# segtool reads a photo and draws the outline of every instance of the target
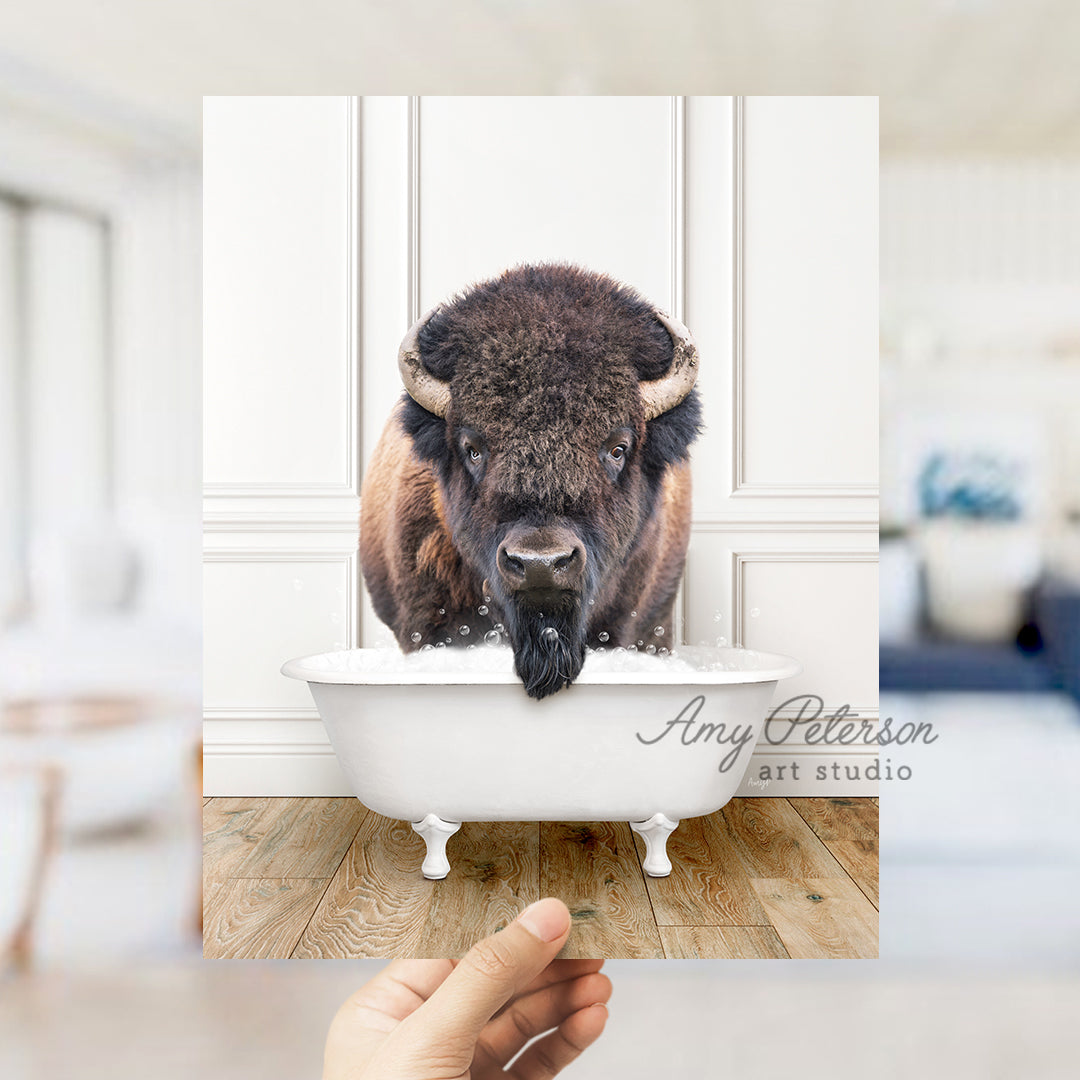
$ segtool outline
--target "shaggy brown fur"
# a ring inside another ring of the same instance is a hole
[[[426,370],[451,384],[451,405],[446,419],[436,417],[405,396],[390,418],[367,472],[362,494],[361,565],[376,611],[407,651],[428,643],[474,643],[499,623],[515,651],[518,669],[531,695],[541,697],[574,680],[588,645],[670,644],[672,607],[690,533],[690,475],[686,452],[699,427],[697,394],[646,424],[637,383],[662,376],[672,361],[672,341],[646,301],[612,279],[569,266],[520,267],[454,298],[430,319],[418,338]],[[579,537],[586,556],[582,586],[550,601],[510,591],[498,572],[498,548],[512,527],[558,525]],[[620,467],[604,454],[614,441],[629,446]],[[558,630],[558,646],[548,650],[541,635],[548,625]],[[483,462],[469,460],[468,441],[483,448]]]

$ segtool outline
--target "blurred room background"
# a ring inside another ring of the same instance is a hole
[[[197,494],[199,490],[199,148],[197,138],[167,137],[114,106],[103,107],[45,72],[12,71],[9,60],[0,131],[0,786],[4,873],[0,874],[0,938],[20,962],[42,967],[127,958],[188,946],[198,914],[197,799],[201,704]]]
[[[880,599],[880,680],[885,716],[933,723],[939,742],[909,754],[915,774],[905,790],[890,791],[883,812],[883,884],[891,903],[882,945],[904,956],[1011,956],[1018,960],[1076,964],[1080,957],[1080,916],[1071,900],[1080,876],[1080,545],[1080,162],[1067,138],[1033,137],[1004,114],[997,136],[953,153],[894,152],[883,157],[881,189],[881,352],[882,509]],[[1027,917],[1029,889],[1041,896],[1041,918]]]
[[[650,5],[466,2],[451,6],[262,2],[88,5],[45,0],[0,12],[0,817],[0,1073],[10,1077],[215,1075],[224,1078],[313,1075],[331,1010],[375,965],[205,964],[197,958],[197,725],[199,698],[199,161],[202,93],[651,92],[708,92],[881,94],[882,674],[884,715],[933,721],[940,740],[919,754],[905,749],[914,779],[882,786],[882,962],[748,971],[719,963],[614,963],[613,1024],[576,1076],[706,1075],[736,1065],[744,1076],[799,1075],[1074,1076],[1080,984],[1077,643],[1080,357],[1080,8],[1066,0],[914,0],[891,3],[669,3],[661,34]]]

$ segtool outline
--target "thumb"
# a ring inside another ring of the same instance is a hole
[[[505,929],[477,943],[465,956],[423,1006],[401,1026],[409,1026],[411,1049],[438,1048],[444,1052],[452,1047],[471,1053],[475,1041],[490,1018],[517,993],[523,989],[554,959],[570,933],[570,914],[565,904],[556,898],[545,898],[529,906]]]

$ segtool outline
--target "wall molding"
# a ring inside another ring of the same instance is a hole
[[[832,549],[824,550],[803,549],[799,550],[777,550],[731,551],[732,597],[732,623],[733,643],[742,643],[745,627],[745,614],[744,610],[746,594],[744,575],[746,565],[753,563],[830,563],[848,564],[879,561],[878,552],[864,549]],[[847,703],[850,714],[862,719],[876,719],[879,715],[879,707],[877,703],[864,705]],[[779,709],[775,714],[779,717],[791,717],[792,711]],[[823,707],[826,714],[838,706],[827,702]],[[864,747],[860,752],[867,753]]]
[[[815,483],[787,483],[748,480],[745,450],[745,179],[745,97],[737,96],[732,99],[733,164],[732,181],[733,200],[732,333],[732,471],[730,497],[742,499],[754,498],[783,499],[833,499],[837,498],[878,499],[879,484],[837,482]]]
[[[356,556],[352,552],[303,548],[288,548],[276,546],[266,548],[212,547],[204,550],[204,562],[210,563],[219,562],[225,563],[234,562],[244,563],[251,562],[338,562],[355,564]]]
[[[360,487],[361,420],[360,387],[361,345],[359,324],[361,265],[360,236],[362,223],[361,187],[360,106],[359,97],[351,96],[347,98],[347,151],[348,161],[346,183],[347,229],[346,234],[346,359],[347,379],[346,398],[348,413],[346,433],[346,487],[349,494],[359,497]]]
[[[203,482],[203,493],[205,498],[229,498],[236,499],[272,497],[296,499],[331,496],[358,496],[360,439],[358,290],[360,281],[359,248],[361,214],[360,191],[359,102],[355,96],[345,98],[346,147],[347,165],[344,186],[346,221],[344,253],[347,305],[344,357],[345,377],[344,405],[346,410],[345,424],[346,456],[344,481],[280,483],[270,481],[245,481]]]
[[[840,483],[823,485],[810,483],[800,484],[785,484],[753,481],[749,482],[741,478],[745,475],[742,456],[740,431],[740,445],[737,451],[738,458],[736,462],[737,478],[737,485],[730,494],[732,498],[850,498],[879,499],[879,485],[863,483]],[[741,386],[735,391],[741,394]]]
[[[247,721],[289,721],[300,720],[305,721],[322,720],[315,706],[307,707],[266,706],[260,707],[240,706],[238,707],[227,707],[207,708],[203,710],[204,721],[234,720]]]
[[[670,177],[669,208],[670,212],[670,312],[677,319],[685,323],[686,265],[686,97],[673,95],[670,99],[669,131]],[[686,641],[686,606],[685,599],[686,579],[685,568],[674,601],[672,616],[673,641],[683,645]]]
[[[731,225],[732,247],[732,314],[732,339],[731,343],[732,371],[732,460],[731,496],[737,495],[744,483],[743,439],[744,419],[743,372],[744,364],[744,130],[745,99],[742,95],[732,96],[732,221]]]
[[[334,751],[329,741],[316,741],[302,742],[261,740],[257,742],[218,741],[206,740],[204,744],[204,752],[210,755],[223,756],[250,755],[271,755],[292,754],[304,756],[334,756]]]
[[[344,777],[330,744],[315,741],[299,742],[267,741],[254,742],[208,741],[204,744],[204,795],[224,797],[355,797]],[[806,775],[816,763],[828,760],[865,767],[876,757],[876,753],[855,747],[834,747],[827,753],[810,753],[806,747],[792,745],[782,754],[783,747],[756,748],[750,760],[744,780],[737,793],[740,797],[768,797],[780,795],[877,795],[877,785],[869,781],[817,781],[812,777],[798,781],[771,781],[766,785],[753,782],[761,765],[777,766],[797,759]]]
[[[252,499],[256,498],[301,499],[320,497],[357,497],[357,492],[346,483],[305,482],[301,483],[281,484],[270,482],[227,483],[206,482],[203,486],[204,496],[209,499]]]
[[[223,547],[204,548],[203,564],[222,563],[248,564],[257,563],[340,563],[345,571],[345,622],[344,631],[346,648],[351,649],[357,647],[359,623],[359,606],[357,602],[359,553],[354,549],[331,550],[282,547],[278,546],[263,548]],[[315,707],[247,704],[243,706],[220,706],[204,701],[203,716],[205,720],[224,719],[317,719],[319,715]]]
[[[353,796],[329,744],[268,742],[248,743],[206,741],[204,745],[203,790],[205,796],[270,797],[344,797]]]
[[[671,187],[670,191],[671,281],[670,311],[673,316],[680,321],[685,321],[686,237],[686,98],[682,96],[671,96],[670,137]]]
[[[867,720],[875,722],[880,721],[880,707],[876,705],[854,706],[848,705],[849,712],[845,715],[852,720]],[[780,719],[791,719],[799,717],[798,710],[777,708],[771,714]],[[837,709],[838,705],[826,703],[823,707],[822,715],[827,718]],[[766,746],[757,748],[755,752],[770,753],[783,751],[783,746],[777,747]],[[798,753],[811,753],[818,752],[813,748],[808,748],[798,743]],[[865,747],[857,748],[860,754],[876,753],[876,750],[869,750]],[[855,748],[842,748],[848,752],[855,752]],[[791,746],[786,751],[791,753]],[[830,751],[837,748],[829,747]]]
[[[209,511],[203,514],[203,534],[224,533],[274,533],[278,532],[358,534],[359,522],[359,508],[354,506],[348,510],[332,513],[306,514],[299,511],[258,510],[254,511]]]
[[[204,547],[203,564],[220,563],[250,564],[255,563],[341,563],[345,570],[345,622],[344,631],[346,648],[355,648],[358,642],[359,606],[356,602],[358,581],[358,552],[354,549],[330,550],[278,547],[254,548],[250,547]],[[204,700],[202,713],[204,721],[223,720],[303,720],[307,721],[321,719],[315,706],[290,706],[248,704],[241,706],[216,705]]]
[[[818,550],[812,549],[782,550],[733,550],[731,554],[733,639],[734,643],[742,643],[745,619],[743,609],[745,594],[744,569],[750,563],[812,563],[817,562],[836,563],[879,562],[878,552],[864,549],[838,549]]]
[[[756,515],[736,516],[723,513],[697,515],[692,520],[691,530],[701,532],[758,532],[793,533],[842,532],[878,534],[879,526],[877,515],[861,514],[811,515],[796,516],[788,514],[772,516]]]
[[[410,327],[421,315],[420,282],[420,114],[421,97],[417,95],[408,96],[407,133],[408,159],[406,172],[408,185],[407,202],[408,212],[407,235],[407,307]]]

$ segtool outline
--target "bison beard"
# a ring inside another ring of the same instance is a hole
[[[572,597],[564,607],[554,612],[540,610],[524,602],[509,602],[506,613],[507,627],[515,657],[515,669],[530,697],[541,699],[564,688],[574,681],[582,669],[586,654],[586,637],[579,597]]]

